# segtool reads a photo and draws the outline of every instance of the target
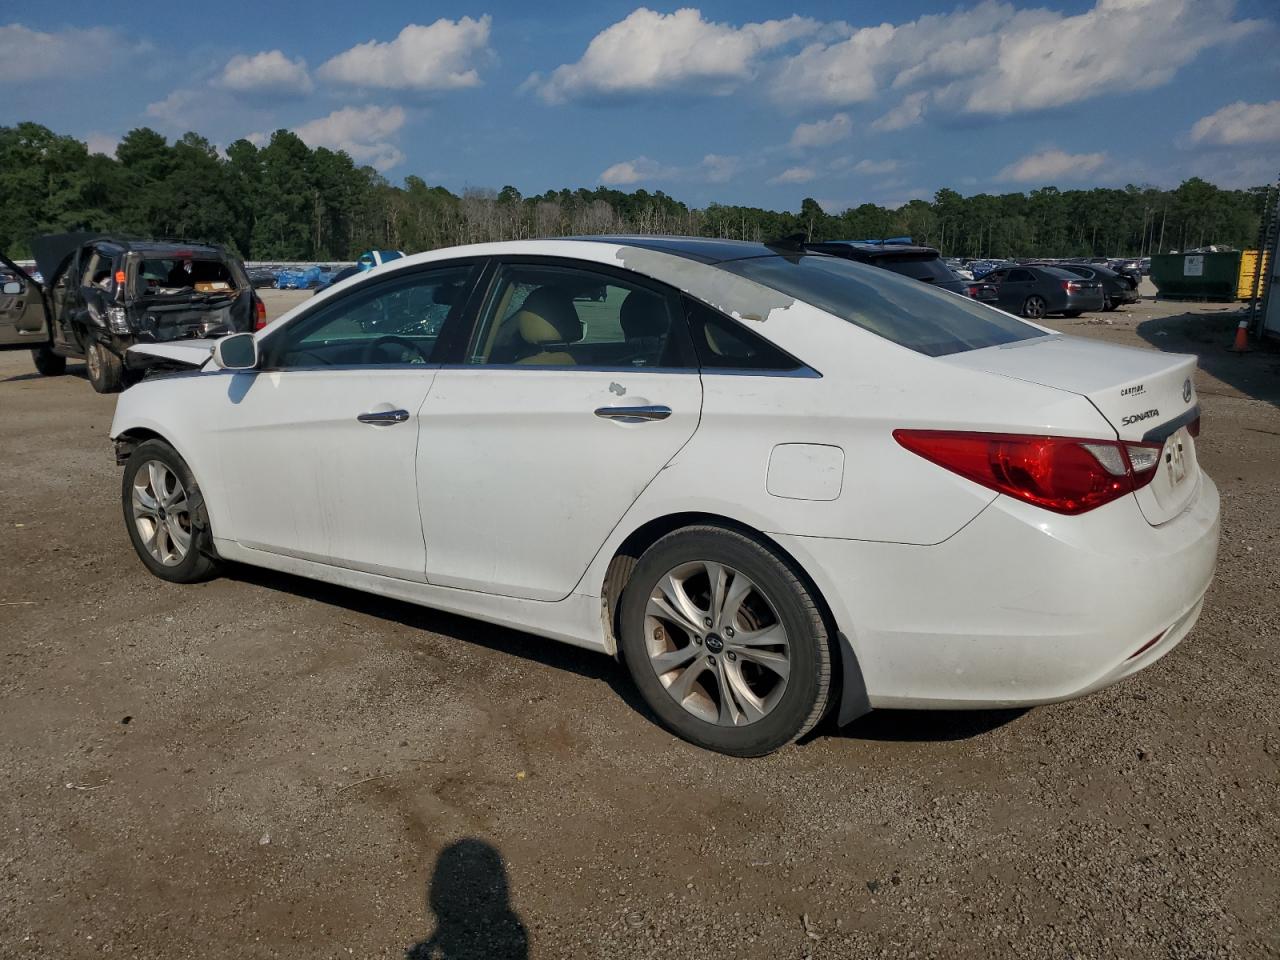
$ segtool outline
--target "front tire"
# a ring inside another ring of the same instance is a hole
[[[806,734],[821,719],[830,703],[834,646],[813,594],[798,570],[760,539],[715,525],[682,528],[662,538],[643,554],[627,582],[620,608],[621,651],[641,695],[669,730],[695,745],[730,755],[750,757],[765,755]]]
[[[174,583],[192,583],[207,579],[216,573],[218,566],[202,493],[187,464],[170,445],[160,440],[148,440],[136,447],[126,463],[122,484],[122,505],[126,527],[135,550],[146,567],[157,577]]]
[[[44,376],[59,376],[65,374],[67,362],[66,358],[56,353],[48,346],[43,346],[32,350],[33,362],[38,373]]]
[[[101,343],[93,340],[86,351],[86,364],[89,381],[97,393],[110,393],[120,391],[123,379],[123,364],[120,358]]]

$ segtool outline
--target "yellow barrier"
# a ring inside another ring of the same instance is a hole
[[[1258,265],[1258,250],[1244,250],[1241,255],[1236,298],[1243,300],[1247,300],[1252,298],[1254,286]],[[1264,272],[1269,262],[1269,252],[1263,256],[1263,268]]]

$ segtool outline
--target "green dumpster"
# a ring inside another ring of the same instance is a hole
[[[1236,300],[1242,254],[1238,251],[1205,253],[1153,255],[1151,259],[1151,277],[1160,297],[1174,299]]]

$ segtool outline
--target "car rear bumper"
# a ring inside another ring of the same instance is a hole
[[[1069,699],[1100,689],[1147,666],[1171,650],[1194,626],[1215,568],[1218,542],[1219,497],[1212,480],[1203,475],[1197,496],[1177,517],[1156,527],[1147,523],[1131,496],[1079,517],[1063,517],[1002,496],[950,540],[928,547],[815,538],[778,537],[814,577],[857,654],[870,704],[875,707],[920,708],[983,708],[1034,705]]]
[[[1078,311],[1085,312],[1102,310],[1105,299],[1101,290],[1094,293],[1065,294],[1063,311]]]

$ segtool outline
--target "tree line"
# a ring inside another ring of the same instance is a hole
[[[661,191],[577,188],[524,197],[513,185],[498,190],[468,189],[460,196],[411,174],[398,185],[343,152],[310,147],[291,131],[278,130],[263,147],[241,138],[222,151],[194,132],[172,142],[148,127],[132,130],[118,143],[114,156],[90,152],[83,142],[30,122],[0,129],[0,248],[12,258],[29,257],[32,236],[75,229],[151,237],[179,237],[227,244],[249,260],[350,260],[366,249],[399,249],[410,252],[469,242],[606,233],[660,233],[766,241],[803,231],[813,240],[879,238],[908,235],[949,255],[971,257],[1140,255],[1218,243],[1244,248],[1255,244],[1267,188],[1223,189],[1196,177],[1169,191],[1147,186],[1064,190],[1048,185],[1026,193],[962,195],[948,187],[892,210],[868,202],[834,213],[807,197],[796,212],[714,203],[697,210]]]

